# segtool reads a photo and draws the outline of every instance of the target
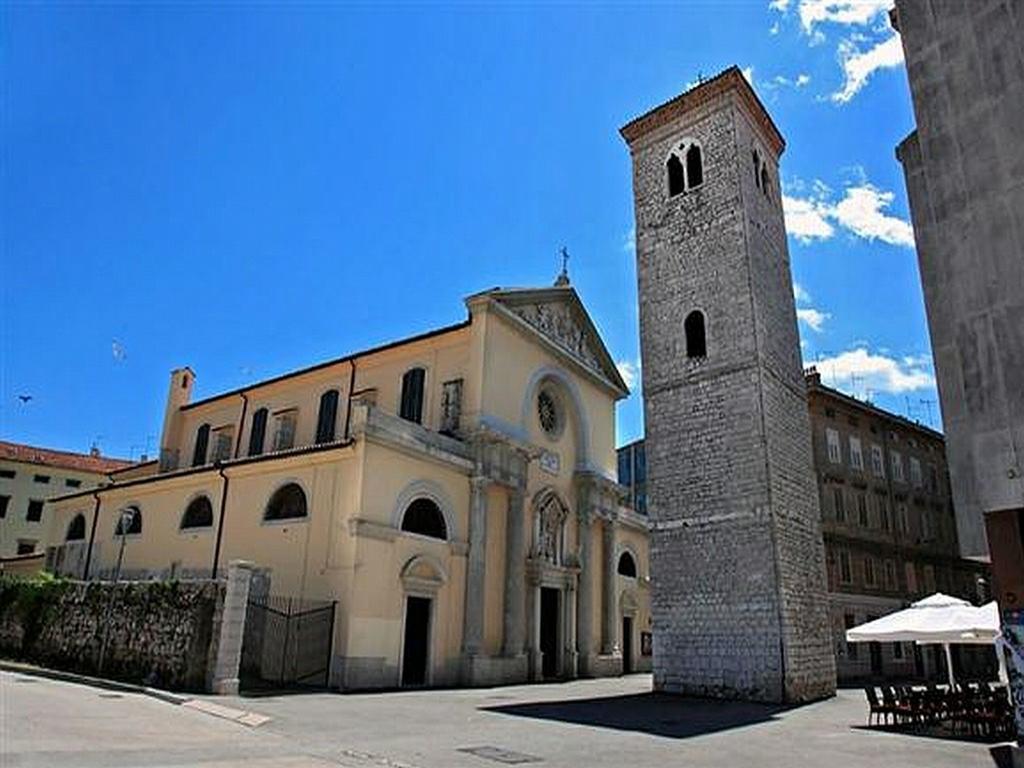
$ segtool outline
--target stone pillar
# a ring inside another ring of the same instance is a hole
[[[217,639],[216,656],[213,663],[209,686],[211,693],[222,695],[237,695],[239,687],[239,670],[241,659],[247,608],[253,564],[245,561],[236,560],[229,563],[219,627],[213,628]]]
[[[470,480],[471,488],[469,518],[469,542],[466,572],[466,584],[462,652],[465,657],[472,657],[478,655],[482,649],[483,639],[485,599],[485,579],[486,565],[485,560],[486,538],[488,479],[481,476],[475,476]]]
[[[524,651],[525,629],[525,549],[526,537],[524,529],[524,491],[518,488],[509,492],[506,534],[505,586],[503,655],[510,657],[521,656]]]
[[[616,584],[615,541],[615,523],[613,519],[604,519],[602,530],[602,654],[611,655],[618,652],[617,634],[618,614],[617,605]]]
[[[563,590],[562,594],[564,602],[562,622],[565,630],[565,639],[563,645],[563,667],[562,674],[564,678],[575,679],[578,675],[578,657],[576,635],[576,617],[577,609],[576,605],[577,595],[575,584],[571,584]]]
[[[594,674],[591,665],[593,654],[592,642],[594,607],[593,572],[594,562],[592,540],[592,514],[586,509],[579,511],[577,516],[578,526],[580,578],[576,603],[577,617],[577,648],[579,660],[579,674],[589,676]]]

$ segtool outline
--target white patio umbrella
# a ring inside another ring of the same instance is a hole
[[[999,632],[999,614],[995,602],[977,608],[964,600],[937,593],[912,604],[910,607],[847,630],[846,639],[850,642],[915,642],[919,644],[940,644],[944,646],[949,682],[953,685],[954,679],[950,645],[954,643],[977,644],[994,644]],[[997,652],[1001,679],[1005,679],[1005,669],[1002,654]]]

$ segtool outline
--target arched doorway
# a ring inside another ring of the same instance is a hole
[[[403,586],[402,640],[399,684],[403,687],[421,687],[432,683],[432,642],[435,611],[438,593],[447,580],[446,573],[440,563],[433,558],[425,555],[417,555],[408,560],[402,569],[400,576]]]

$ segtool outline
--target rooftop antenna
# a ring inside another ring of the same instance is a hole
[[[566,246],[561,246],[560,253],[562,265],[561,271],[555,282],[556,287],[568,286],[570,283],[567,267],[569,258],[569,254]]]
[[[925,407],[927,412],[927,422],[930,427],[933,423],[932,418],[932,407],[936,401],[929,399],[925,399],[923,398],[919,400],[919,403]]]
[[[873,403],[873,397],[876,391],[874,388],[869,387],[865,389],[865,401],[869,403]]]
[[[851,373],[850,377],[851,383],[851,390],[854,397],[856,397],[858,382],[864,381],[863,377],[855,373]]]

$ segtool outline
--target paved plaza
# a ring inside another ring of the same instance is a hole
[[[0,676],[0,764],[3,768],[69,766],[76,768],[201,766],[205,768],[326,768],[332,766],[384,766],[388,768],[485,768],[511,764],[547,766],[760,766],[764,768],[810,766],[966,768],[995,765],[988,745],[865,730],[863,693],[843,690],[835,699],[791,710],[776,707],[664,697],[649,693],[650,676],[490,689],[405,692],[347,695],[321,693],[206,699],[219,705],[245,710],[272,718],[256,729],[186,706],[177,706],[139,694],[112,691],[5,671]]]

